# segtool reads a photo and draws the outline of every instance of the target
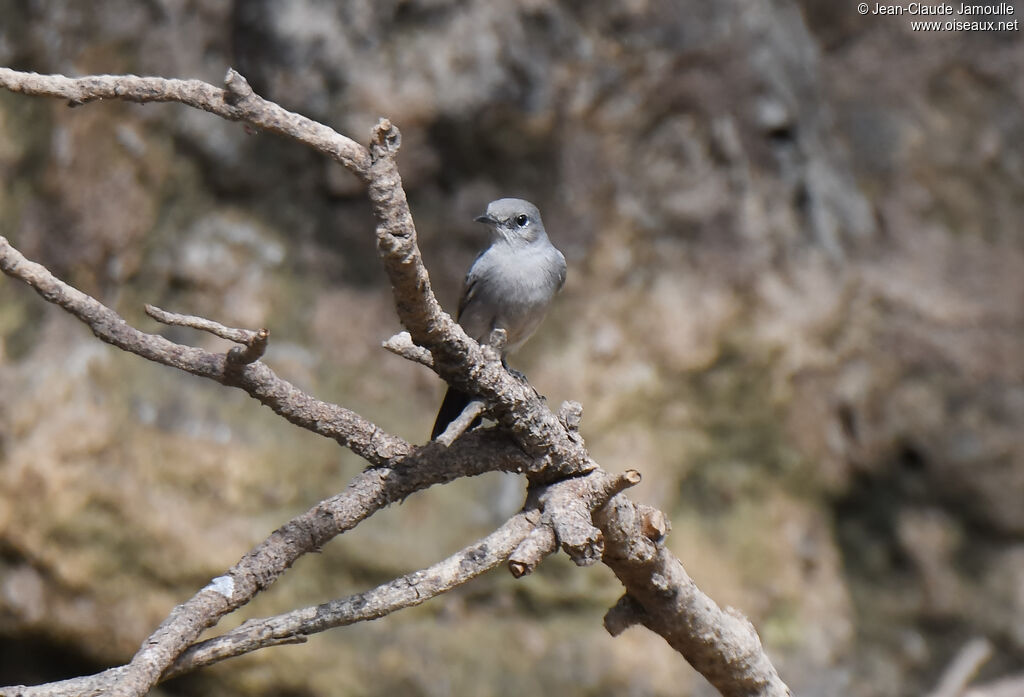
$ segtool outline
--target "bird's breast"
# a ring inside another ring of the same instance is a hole
[[[558,289],[558,273],[552,271],[552,260],[541,250],[527,249],[514,254],[508,253],[482,256],[473,272],[476,277],[476,286],[473,299],[463,311],[460,322],[466,330],[478,340],[485,342],[493,329],[502,327],[507,333],[506,352],[513,352],[532,335],[543,319],[549,304]]]

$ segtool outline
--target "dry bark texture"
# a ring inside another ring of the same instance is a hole
[[[258,97],[238,73],[229,69],[222,91],[201,82],[125,76],[66,77],[31,74],[0,67],[0,85],[14,93],[61,98],[76,106],[104,99],[146,102],[174,101],[289,136],[333,157],[365,182],[376,221],[377,246],[392,287],[396,309],[414,344],[431,352],[433,370],[450,382],[477,395],[527,462],[514,468],[526,473],[533,489],[525,510],[475,546],[429,569],[390,583],[369,594],[288,615],[211,642],[197,643],[201,633],[275,582],[300,556],[316,550],[385,506],[429,484],[473,473],[455,467],[461,441],[415,447],[346,409],[319,402],[279,378],[254,355],[265,349],[267,330],[239,331],[199,317],[171,315],[148,305],[147,314],[161,321],[200,329],[245,345],[244,358],[237,353],[215,354],[140,332],[103,304],[54,277],[45,267],[30,261],[0,236],[0,271],[31,286],[42,297],[83,321],[99,339],[152,361],[242,389],[295,424],[336,440],[372,465],[342,492],[286,524],[170,614],[125,666],[95,675],[32,687],[0,688],[0,695],[104,694],[139,697],[170,675],[267,646],[301,640],[307,634],[364,619],[375,619],[457,586],[515,555],[512,574],[520,576],[553,549],[531,543],[526,553],[515,554],[537,524],[550,528],[564,551],[581,567],[603,560],[616,572],[646,618],[645,624],[662,635],[724,695],[778,697],[791,694],[762,650],[757,633],[748,621],[723,612],[686,575],[677,559],[662,546],[663,533],[647,537],[633,507],[618,494],[641,480],[635,469],[619,477],[606,474],[591,460],[578,433],[580,408],[567,406],[559,419],[531,386],[505,370],[497,353],[472,341],[441,308],[431,290],[395,160],[402,140],[398,129],[384,118],[372,130],[368,152],[348,139]],[[473,460],[491,471],[507,466],[507,444],[475,452]],[[607,505],[617,514],[600,516]]]
[[[860,16],[853,5],[796,0],[645,1],[439,0],[104,2],[0,0],[0,65],[35,73],[160,75],[202,79],[217,109],[225,68],[233,65],[261,96],[359,141],[328,156],[274,133],[173,104],[92,103],[69,109],[64,101],[0,93],[0,231],[22,254],[117,312],[131,326],[218,357],[241,354],[240,388],[281,387],[256,396],[300,422],[338,429],[354,411],[381,430],[353,440],[386,462],[392,442],[421,443],[442,390],[430,352],[395,338],[393,349],[418,363],[381,354],[379,344],[399,331],[389,276],[381,272],[366,184],[333,158],[370,168],[357,154],[382,114],[402,128],[398,165],[434,293],[449,308],[484,235],[471,221],[489,199],[515,194],[537,202],[570,267],[568,282],[540,332],[512,361],[553,404],[576,399],[588,408],[578,428],[594,461],[644,473],[630,496],[664,512],[640,520],[679,559],[702,590],[751,618],[787,683],[799,694],[879,697],[960,687],[957,654],[977,637],[991,642],[991,656],[966,689],[1013,691],[1024,668],[1024,399],[1024,246],[1019,230],[1024,213],[1024,61],[1019,32],[913,32],[905,17]],[[254,406],[250,394],[159,366],[109,347],[18,282],[0,282],[0,672],[2,684],[40,682],[123,664],[173,607],[360,471],[366,462],[324,439]],[[500,571],[380,622],[323,633],[303,646],[273,649],[194,672],[180,690],[224,694],[477,694],[483,684],[504,695],[612,692],[659,697],[710,690],[657,634],[635,627],[613,639],[592,629],[602,617],[613,632],[637,624],[635,606],[606,564],[577,571],[541,525],[509,559],[518,574],[537,568],[526,584]],[[418,492],[299,562],[299,570],[233,614],[255,620],[361,593],[470,548],[517,512],[523,501],[522,477],[486,473]],[[160,326],[142,312],[146,303],[272,334],[263,352],[187,326]],[[301,401],[259,365],[316,399]],[[281,112],[277,128],[303,123]],[[573,547],[594,551],[585,533]]]

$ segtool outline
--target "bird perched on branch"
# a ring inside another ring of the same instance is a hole
[[[563,285],[566,277],[566,263],[563,254],[550,243],[537,207],[523,199],[505,198],[490,202],[485,213],[474,220],[490,227],[491,243],[476,259],[467,273],[456,319],[469,336],[480,342],[486,342],[495,328],[506,331],[506,341],[502,354],[502,361],[529,339],[541,323],[552,300]],[[440,435],[471,401],[471,396],[450,386],[438,413],[431,435],[432,440]]]

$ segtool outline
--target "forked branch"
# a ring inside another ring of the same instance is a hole
[[[616,627],[636,620],[662,635],[726,696],[778,696],[790,694],[764,653],[754,628],[735,611],[723,611],[698,589],[663,543],[667,525],[659,512],[632,504],[619,492],[638,481],[637,473],[609,476],[589,457],[579,432],[580,408],[568,403],[556,417],[532,387],[509,375],[494,354],[468,337],[441,308],[431,290],[395,160],[401,141],[400,131],[385,119],[376,125],[366,148],[327,127],[258,97],[241,75],[229,69],[223,89],[198,81],[109,75],[74,78],[36,75],[0,68],[0,86],[15,92],[64,98],[73,106],[113,98],[137,102],[177,102],[296,139],[341,163],[365,183],[376,220],[377,246],[393,290],[397,312],[413,344],[429,352],[432,369],[454,386],[480,397],[502,429],[466,433],[449,447],[435,443],[417,447],[384,432],[352,411],[314,399],[277,376],[254,354],[267,337],[247,339],[239,361],[133,329],[111,309],[59,280],[0,239],[0,270],[34,287],[45,298],[78,317],[102,340],[148,359],[242,389],[295,424],[335,439],[372,464],[343,491],[278,529],[228,571],[171,613],[127,665],[95,676],[0,694],[145,694],[209,626],[271,584],[297,559],[390,503],[426,486],[496,469],[526,473],[531,482],[531,505],[540,509],[541,521],[528,527],[504,555],[517,575],[528,573],[558,543],[579,565],[603,560],[623,582],[629,599]],[[425,354],[403,347],[399,352],[426,365]],[[207,320],[189,325],[209,331]]]
[[[161,678],[166,679],[197,668],[270,646],[301,641],[311,634],[362,621],[381,618],[400,609],[417,605],[455,588],[500,565],[533,530],[540,513],[532,511],[517,514],[488,536],[429,568],[405,575],[369,591],[316,606],[299,609],[272,617],[247,621],[237,628],[218,637],[193,645],[181,655]]]
[[[265,352],[269,339],[269,330],[265,328],[254,330],[231,328],[206,318],[169,312],[155,306],[147,304],[144,309],[148,315],[160,322],[169,325],[184,326],[207,332],[219,337],[243,345],[229,350],[226,357],[229,368],[253,363],[261,358]]]

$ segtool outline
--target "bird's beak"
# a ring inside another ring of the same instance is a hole
[[[473,220],[476,222],[483,223],[493,225],[498,222],[496,219],[485,213],[485,214],[478,216]]]

